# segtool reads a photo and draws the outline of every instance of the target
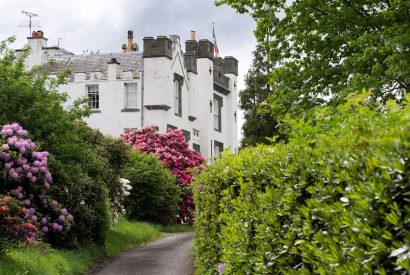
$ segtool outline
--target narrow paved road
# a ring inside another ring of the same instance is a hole
[[[189,275],[193,273],[193,267],[192,260],[188,257],[191,252],[192,254],[193,238],[193,233],[175,233],[150,244],[132,249],[121,254],[110,263],[106,265],[103,269],[95,274],[102,275],[157,275]]]

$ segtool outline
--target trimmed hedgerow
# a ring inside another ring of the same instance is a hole
[[[409,160],[410,122],[410,111],[407,105],[400,107],[391,102],[383,106],[366,101],[364,95],[353,98],[335,110],[323,108],[317,110],[314,121],[291,121],[293,130],[288,143],[247,149],[235,156],[229,155],[212,164],[206,173],[200,175],[195,184],[196,217],[195,232],[195,254],[197,274],[212,274],[219,272],[226,274],[308,274],[312,273],[327,274],[392,274],[410,269],[410,164]]]

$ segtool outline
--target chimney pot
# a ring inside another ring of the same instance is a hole
[[[196,40],[196,32],[195,31],[191,31],[191,40]]]

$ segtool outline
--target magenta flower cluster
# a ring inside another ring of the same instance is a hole
[[[6,139],[6,143],[2,145],[2,151],[0,151],[0,160],[4,161],[4,170],[8,172],[9,176],[14,180],[18,181],[20,178],[25,177],[32,183],[37,183],[41,181],[45,188],[49,188],[52,178],[51,173],[47,170],[48,156],[48,152],[40,152],[32,151],[36,148],[36,144],[29,139],[26,139],[28,132],[22,128],[18,123],[8,125],[4,125],[2,130],[0,132],[0,136]],[[33,163],[28,163],[30,159]]]
[[[158,159],[165,163],[166,167],[177,177],[179,184],[183,186],[184,193],[181,198],[183,202],[180,207],[179,220],[176,222],[189,223],[193,223],[194,219],[193,214],[195,205],[193,199],[192,192],[189,187],[190,183],[192,179],[192,175],[189,170],[191,168],[198,167],[206,162],[200,153],[189,149],[189,145],[185,140],[182,131],[169,129],[168,133],[159,133],[158,130],[159,130],[158,126],[149,126],[139,130],[133,130],[123,133],[121,136],[125,143],[130,145],[135,149],[141,152],[155,154],[158,158]]]
[[[36,145],[32,140],[27,138],[28,132],[22,128],[19,124],[15,123],[10,125],[4,125],[0,133],[0,168],[8,177],[7,186],[9,186],[9,193],[17,199],[23,202],[24,206],[22,210],[24,213],[24,219],[28,221],[41,223],[41,231],[45,233],[50,231],[61,232],[65,232],[69,231],[74,217],[56,201],[51,199],[46,196],[46,192],[53,180],[52,176],[47,167],[48,163],[49,153],[35,151]],[[0,193],[8,192],[3,185],[0,189]]]

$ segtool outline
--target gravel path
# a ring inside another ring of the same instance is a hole
[[[102,275],[138,275],[188,275],[193,274],[193,263],[189,256],[192,252],[193,242],[193,233],[175,233],[150,244],[132,249],[121,254],[95,274]]]

